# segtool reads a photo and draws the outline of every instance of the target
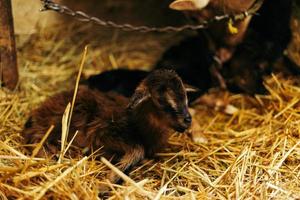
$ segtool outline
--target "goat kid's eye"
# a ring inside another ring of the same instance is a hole
[[[168,105],[166,106],[165,106],[163,110],[167,113],[173,115],[179,115],[180,113],[178,109],[171,107],[173,106]]]
[[[181,114],[181,112],[179,112],[179,111],[174,109],[173,112],[173,113],[177,115]]]

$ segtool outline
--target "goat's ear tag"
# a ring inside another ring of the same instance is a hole
[[[228,29],[231,34],[237,34],[239,30],[238,31],[238,27],[237,29],[233,24],[233,20],[231,18],[228,22]]]
[[[170,4],[169,7],[170,8],[174,10],[186,11],[189,10],[193,11],[203,9],[205,7],[206,7],[210,0],[176,0]]]
[[[199,88],[192,86],[188,84],[184,84],[185,90],[187,93],[195,92],[199,92],[200,91]]]
[[[141,103],[148,99],[151,96],[149,92],[145,91],[136,91],[131,98],[129,103],[127,107],[131,109],[136,107],[137,106]]]

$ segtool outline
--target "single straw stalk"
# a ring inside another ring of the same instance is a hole
[[[65,150],[68,137],[68,134],[70,127],[72,116],[73,111],[75,103],[79,85],[80,79],[82,72],[85,60],[86,60],[87,52],[88,49],[86,45],[84,51],[84,52],[82,57],[78,73],[75,86],[73,97],[71,105],[69,104],[68,104],[62,119],[62,129],[61,146],[61,150],[60,155],[58,161],[59,164],[67,151]]]

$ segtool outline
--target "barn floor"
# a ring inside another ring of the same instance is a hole
[[[232,116],[216,111],[203,105],[197,105],[195,119],[200,124],[201,132],[208,140],[207,144],[194,144],[188,134],[174,134],[170,139],[172,147],[159,154],[159,161],[147,160],[130,173],[131,181],[127,176],[124,185],[114,185],[107,183],[112,188],[111,199],[194,199],[300,199],[300,81],[295,77],[284,77],[280,75],[273,75],[265,80],[270,95],[250,97],[243,95],[230,95],[230,102],[240,110]],[[159,34],[127,33],[114,30],[101,29],[93,32],[89,26],[81,26],[77,23],[57,31],[41,30],[26,42],[18,46],[18,53],[20,73],[19,90],[12,92],[0,88],[0,199],[98,199],[98,187],[104,180],[105,174],[109,168],[93,156],[74,159],[65,158],[60,163],[54,160],[28,157],[19,135],[25,121],[31,110],[37,106],[47,97],[57,92],[74,87],[83,49],[88,43],[88,52],[83,71],[85,76],[105,70],[124,66],[148,69],[165,49],[183,36],[178,34]],[[300,47],[300,36],[295,33],[295,40],[289,50],[291,57],[300,62],[299,54],[295,53]],[[295,22],[295,29],[300,26]]]

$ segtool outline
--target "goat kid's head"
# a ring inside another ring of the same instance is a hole
[[[185,12],[188,16],[196,22],[200,23],[204,20],[210,20],[216,16],[225,15],[234,15],[246,11],[254,4],[255,0],[175,0],[168,6],[172,9],[181,11]],[[229,46],[233,47],[240,43],[243,39],[248,26],[252,16],[247,16],[244,20],[240,20],[233,22],[233,26],[239,31],[233,33],[232,30],[226,21],[223,20],[217,23],[210,24],[211,31],[209,31],[212,38],[218,43],[222,45]]]
[[[155,108],[161,118],[160,121],[166,123],[167,126],[179,132],[183,132],[190,127],[192,120],[191,114],[189,113],[188,106],[187,92],[196,92],[196,89],[190,86],[184,85],[181,79],[174,71],[170,70],[156,70],[146,77],[137,88],[128,106],[130,109],[134,109],[144,102],[151,101]]]

